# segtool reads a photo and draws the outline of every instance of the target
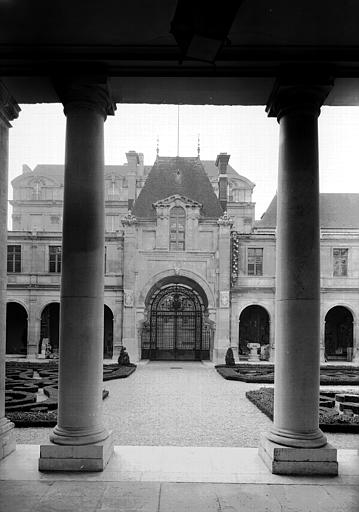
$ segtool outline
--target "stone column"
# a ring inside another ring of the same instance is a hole
[[[218,244],[219,262],[218,288],[219,298],[219,302],[217,311],[216,342],[214,349],[213,360],[219,363],[224,363],[226,352],[231,343],[230,338],[230,231],[232,224],[232,220],[226,213],[218,220],[219,230],[219,240]]]
[[[123,282],[124,295],[123,306],[123,322],[122,343],[126,348],[132,362],[140,360],[139,344],[137,338],[135,299],[135,292],[137,271],[136,266],[137,236],[137,231],[136,226],[137,222],[136,217],[130,213],[121,220],[124,227],[124,259]]]
[[[114,106],[111,101],[106,81],[78,80],[57,86],[67,119],[66,137],[64,199],[60,323],[59,398],[58,423],[49,439],[53,444],[41,447],[39,469],[44,470],[90,471],[103,469],[113,451],[112,439],[102,422],[103,361],[104,270],[104,122],[106,115],[114,113]]]
[[[8,200],[8,169],[9,135],[10,121],[18,117],[20,109],[17,104],[3,84],[0,81],[0,460],[15,450],[15,438],[13,429],[14,424],[5,417],[5,364],[6,342],[6,319],[7,275],[7,222]]]
[[[332,448],[319,449],[327,444],[327,440],[319,428],[319,389],[320,307],[320,244],[319,211],[318,132],[317,121],[321,106],[330,89],[329,81],[317,85],[303,82],[302,77],[295,77],[293,81],[278,81],[270,99],[267,109],[270,116],[277,116],[280,126],[277,223],[275,354],[275,381],[274,424],[268,435],[262,437],[260,454],[274,473],[295,474],[337,474],[336,450]]]

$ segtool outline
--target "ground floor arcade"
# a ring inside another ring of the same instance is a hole
[[[176,280],[158,284],[148,294],[145,311],[139,308],[137,336],[134,341],[135,347],[127,347],[135,363],[140,359],[163,360],[210,360],[220,363],[224,361],[214,359],[214,349],[218,340],[216,336],[216,313],[209,315],[207,295],[199,285],[193,286],[195,282]],[[57,358],[59,351],[60,300],[48,302],[44,306],[43,301],[17,301],[13,299],[7,303],[6,354],[10,356],[37,358]],[[250,344],[257,344],[258,361],[273,361],[275,350],[274,298],[253,303],[234,301],[229,317],[231,324],[230,343],[234,351],[235,359],[246,360],[250,352]],[[321,340],[321,362],[340,361],[356,362],[358,358],[359,325],[354,306],[325,304],[322,305]],[[103,358],[117,360],[123,337],[123,310],[117,307],[117,302],[109,300],[104,306]],[[133,357],[137,352],[139,357]]]

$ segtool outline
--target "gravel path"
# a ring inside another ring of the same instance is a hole
[[[104,401],[104,418],[107,428],[113,431],[115,444],[120,445],[230,446],[258,447],[260,432],[269,430],[272,422],[245,397],[246,390],[256,389],[265,385],[228,381],[222,378],[210,364],[193,362],[173,362],[151,362],[146,365],[139,365],[135,373],[126,379],[107,381],[103,386],[110,391],[109,397]],[[39,444],[47,442],[51,429],[41,428],[15,429],[18,444]],[[328,440],[338,448],[353,448],[359,446],[359,436],[354,434],[327,434]]]

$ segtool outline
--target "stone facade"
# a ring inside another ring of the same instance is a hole
[[[249,358],[248,343],[259,343],[258,358],[274,360],[276,239],[275,200],[260,221],[255,222],[255,206],[252,200],[254,184],[236,172],[228,163],[229,155],[220,154],[216,161],[202,161],[198,158],[172,158],[158,157],[153,166],[144,166],[143,154],[129,151],[125,165],[105,166],[105,306],[104,356],[117,359],[121,346],[126,346],[132,362],[143,358],[144,341],[151,322],[151,302],[158,288],[174,285],[189,287],[203,300],[204,328],[208,330],[209,342],[208,357],[217,362],[223,362],[227,348],[233,346],[235,358]],[[42,341],[54,337],[53,330],[58,328],[58,319],[49,319],[47,306],[60,303],[61,239],[64,171],[61,165],[37,165],[33,171],[24,164],[22,174],[13,180],[13,230],[8,232],[8,247],[21,246],[20,266],[16,267],[15,252],[8,254],[8,335],[7,352],[33,358],[41,356]],[[327,211],[345,200],[345,196],[351,196],[352,208],[358,210],[359,194],[326,194],[321,226],[321,358],[359,360],[359,297],[357,285],[359,277],[359,225],[353,224],[353,210],[332,223],[325,216]],[[337,344],[330,355],[325,349],[327,312],[338,307],[346,308],[352,316],[352,338]],[[24,309],[23,333],[9,325],[18,313],[13,303]],[[338,256],[334,251],[341,248],[344,268],[339,275],[333,275],[333,269]],[[221,180],[227,183],[227,197],[218,198]],[[183,219],[174,219],[171,212],[183,212]],[[56,357],[58,345],[53,341],[52,351]],[[177,231],[171,229],[175,221]],[[343,343],[353,349],[348,351]]]

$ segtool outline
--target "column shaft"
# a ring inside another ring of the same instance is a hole
[[[318,109],[302,105],[284,112],[280,120],[280,142],[278,188],[277,229],[276,286],[275,394],[274,417],[274,425],[268,438],[278,443],[295,447],[319,447],[326,444],[326,438],[319,429],[319,375],[320,319],[320,252],[319,203],[318,142],[317,121]]]
[[[65,108],[67,117],[63,225],[60,334],[59,395],[58,423],[51,438],[53,442],[60,444],[87,444],[105,440],[109,433],[104,429],[102,421],[102,380],[104,293],[104,117],[98,110],[78,103],[70,104]]]
[[[8,189],[8,165],[9,143],[9,129],[10,125],[9,121],[17,117],[20,109],[1,82],[0,83],[0,460],[12,452],[15,448],[14,424],[7,419],[5,415],[5,364],[6,342],[6,314],[7,292],[7,233]]]

